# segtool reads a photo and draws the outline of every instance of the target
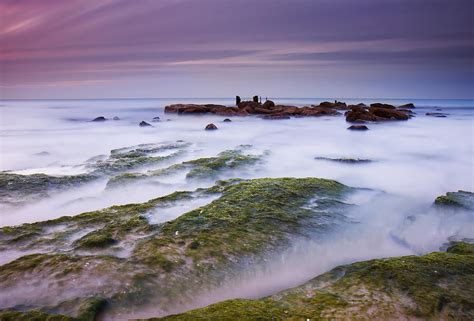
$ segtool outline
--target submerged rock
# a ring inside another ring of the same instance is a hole
[[[151,320],[199,320],[203,319],[216,320],[303,320],[409,320],[413,319],[432,320],[472,320],[474,316],[474,291],[467,290],[474,283],[474,256],[472,252],[460,254],[450,251],[449,253],[437,252],[424,255],[372,260],[338,267],[299,286],[259,300],[250,300],[238,299],[225,301],[203,308],[184,313]]]
[[[211,123],[207,125],[206,124],[205,130],[216,130],[218,129],[216,125],[212,123]]]
[[[53,192],[61,191],[72,187],[76,187],[96,179],[98,177],[92,174],[88,174],[61,176],[55,176],[43,174],[38,174],[24,175],[5,172],[0,172],[0,202],[15,205],[20,205],[27,202],[41,199],[49,196]]]
[[[352,125],[346,129],[351,130],[355,130],[364,131],[370,129],[367,126],[363,125]]]
[[[411,109],[415,108],[415,105],[413,103],[409,103],[407,104],[401,105],[397,108],[406,109]]]
[[[100,116],[95,118],[91,121],[94,122],[101,122],[106,121],[106,118],[102,116]]]
[[[438,206],[447,206],[457,208],[462,208],[470,210],[474,210],[474,193],[467,191],[460,190],[457,192],[449,192],[442,196],[438,196],[433,203]]]
[[[351,164],[366,163],[368,163],[373,162],[369,159],[353,158],[338,158],[320,157],[315,157],[315,160],[323,160],[337,162]]]
[[[222,121],[224,122],[232,122],[232,120],[228,118],[227,118]]]
[[[153,127],[152,125],[144,121],[142,121],[139,123],[139,127]]]
[[[160,117],[158,116],[157,116],[153,118],[152,121],[153,122],[159,122],[160,121]]]
[[[446,118],[449,114],[437,112],[429,112],[424,115],[429,116],[431,116],[441,118]]]
[[[121,119],[117,116],[115,116],[114,115],[113,120],[117,121]]]

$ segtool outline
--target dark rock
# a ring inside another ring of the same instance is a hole
[[[236,96],[236,105],[239,105],[241,101],[241,100],[240,96]]]
[[[275,107],[275,103],[272,101],[270,100],[268,100],[264,102],[262,106],[263,108],[268,109],[273,109],[271,108]]]
[[[193,250],[197,249],[200,245],[201,244],[197,241],[192,241],[188,246],[189,249],[193,249]]]
[[[350,111],[346,112],[346,121],[351,122],[358,122],[373,121],[377,121],[383,119],[369,112],[363,108],[359,107],[361,109],[354,109]]]
[[[224,122],[231,122],[231,119],[227,118],[222,121]]]
[[[253,96],[253,100],[252,98],[253,102],[258,103],[259,101],[259,97],[257,96]]]
[[[336,162],[349,164],[353,164],[368,163],[373,162],[369,159],[353,158],[340,158],[320,157],[315,157],[315,160],[322,160]]]
[[[117,116],[115,116],[114,115],[113,120],[115,120],[116,121],[121,119]]]
[[[406,109],[411,109],[415,108],[415,105],[413,103],[409,103],[407,104],[406,104],[399,106],[399,108]]]
[[[336,100],[333,104],[333,102],[324,101],[326,102],[321,102],[318,106],[318,107],[327,108],[342,109],[346,109],[348,108],[345,102],[340,102]]]
[[[372,103],[374,104],[370,104],[370,107],[378,108],[391,109],[396,109],[396,107],[392,105],[388,104],[380,103]]]
[[[139,124],[140,127],[153,127],[152,125],[144,121],[141,121]]]
[[[102,116],[100,116],[95,118],[91,121],[94,122],[101,122],[106,121],[106,118]]]
[[[268,120],[277,120],[286,119],[290,119],[290,116],[289,116],[285,114],[269,114],[264,116],[261,118]]]
[[[363,131],[370,129],[367,126],[363,125],[352,125],[346,129],[352,130],[356,130]]]
[[[154,117],[152,120],[152,122],[159,122],[160,121],[160,117],[156,116],[158,117]]]
[[[445,118],[449,115],[445,113],[431,112],[429,112],[424,115],[429,116],[441,118]]]
[[[409,119],[409,115],[406,113],[399,110],[383,107],[385,108],[376,107],[372,107],[372,105],[369,109],[369,112],[376,116],[383,118],[386,120],[405,120]]]
[[[215,124],[212,123],[208,124],[205,128],[205,130],[217,130],[218,128]]]

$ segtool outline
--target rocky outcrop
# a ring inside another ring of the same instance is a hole
[[[346,121],[351,122],[370,122],[392,120],[406,120],[411,117],[412,111],[404,109],[398,109],[392,105],[376,103],[377,104],[372,104],[369,108],[359,105],[349,105],[350,110],[345,113]]]
[[[95,118],[91,121],[94,122],[102,122],[106,121],[106,118],[102,116],[100,116]]]
[[[153,320],[328,320],[474,320],[474,291],[466,291],[466,287],[470,287],[474,279],[474,256],[472,250],[456,252],[457,246],[445,252],[436,252],[420,256],[411,256],[365,261],[338,267],[309,281],[302,285],[259,300],[251,300],[237,299],[220,302],[210,306],[180,314]]]
[[[462,208],[474,211],[474,193],[467,191],[460,190],[457,192],[449,192],[445,194],[447,195],[438,196],[435,200],[434,204],[437,206],[443,206],[455,208]]]

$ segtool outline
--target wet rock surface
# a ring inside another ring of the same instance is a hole
[[[274,251],[287,247],[290,238],[299,235],[327,233],[345,220],[340,207],[349,206],[340,200],[353,189],[333,181],[313,178],[298,179],[292,178],[265,179],[220,181],[213,187],[192,192],[178,192],[143,203],[118,206],[70,217],[0,229],[0,251],[15,248],[19,251],[26,248],[43,252],[23,256],[2,266],[0,270],[0,287],[5,295],[0,295],[3,306],[21,310],[41,309],[44,313],[57,313],[75,317],[81,317],[79,310],[71,308],[71,303],[99,298],[107,302],[106,311],[138,312],[144,304],[155,304],[165,309],[169,303],[187,299],[201,289],[221,282],[236,272],[235,268],[251,262],[258,262]],[[183,214],[175,219],[161,224],[150,224],[146,218],[147,213],[161,206],[168,206],[178,201],[185,201],[200,195],[217,195],[221,195],[209,204]],[[50,290],[26,294],[17,292],[33,282],[36,288],[46,288]],[[325,200],[310,209],[302,206],[316,196]],[[127,256],[114,255],[123,245],[131,248]],[[21,316],[10,311],[5,314]],[[70,291],[72,286],[78,291]]]

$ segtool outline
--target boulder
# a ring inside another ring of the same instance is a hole
[[[350,130],[354,130],[363,131],[370,129],[367,126],[363,125],[352,125],[346,129]]]
[[[227,118],[222,121],[224,122],[231,122],[231,119]]]
[[[381,118],[369,112],[363,108],[359,109],[353,110],[346,112],[346,121],[351,122],[359,122],[372,121],[376,121],[381,120]]]
[[[405,112],[398,110],[389,108],[369,107],[369,112],[376,116],[386,119],[395,120],[405,120],[409,119],[409,115]]]
[[[91,121],[94,122],[101,122],[106,121],[106,118],[102,116],[100,116],[95,118]]]
[[[253,96],[253,100],[252,98],[253,102],[254,102],[258,103],[259,101],[259,97],[257,96]]]
[[[241,100],[240,96],[236,96],[236,105],[239,105],[241,101]]]
[[[156,116],[158,117],[154,117],[152,120],[152,122],[159,122],[160,121],[160,117]]]
[[[117,116],[115,116],[114,115],[113,120],[117,121],[121,119]]]
[[[392,105],[388,104],[380,103],[374,103],[369,105],[371,106],[369,107],[379,108],[392,109],[396,109],[396,107]]]
[[[270,100],[268,100],[264,102],[262,106],[263,108],[268,109],[273,109],[271,108],[275,107],[275,103],[272,101]]]
[[[415,108],[415,107],[413,103],[409,103],[407,104],[406,104],[399,106],[399,108],[406,109],[411,109]]]
[[[140,127],[153,127],[152,125],[144,121],[141,121],[139,124]]]
[[[208,124],[205,128],[205,130],[217,130],[218,128],[215,124],[212,123]]]

